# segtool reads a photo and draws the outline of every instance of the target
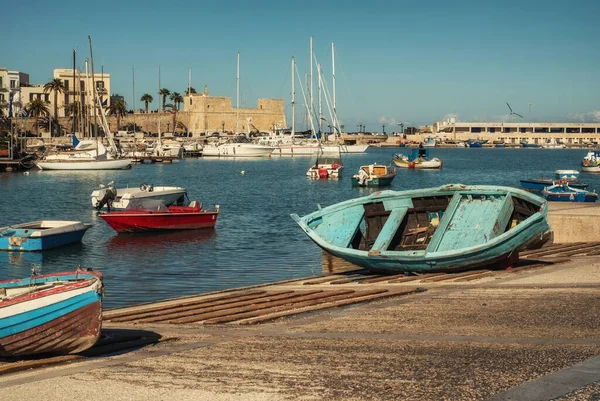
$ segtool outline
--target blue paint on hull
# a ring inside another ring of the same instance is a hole
[[[11,241],[9,236],[0,236],[0,251],[43,251],[63,246],[81,241],[88,227],[84,229],[76,231],[65,232],[58,234],[34,238],[30,237],[24,237],[17,243]]]
[[[528,180],[520,180],[520,186],[525,189],[531,192],[542,192],[545,188],[553,185],[553,179],[530,179]],[[586,189],[589,185],[584,183],[574,182],[569,182],[569,186],[574,188],[581,189]]]
[[[61,317],[86,306],[92,303],[101,301],[101,294],[98,293],[91,287],[86,293],[75,296],[54,304],[52,304],[16,315],[0,319],[0,339],[12,335],[18,334],[53,321]]]

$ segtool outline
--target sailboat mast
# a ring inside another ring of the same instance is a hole
[[[335,70],[335,66],[334,47],[334,43],[332,41],[332,79],[333,89],[332,87],[333,94],[332,98],[333,106],[333,114],[334,120],[333,124],[337,129],[338,123],[337,118],[336,97],[336,89]]]
[[[313,39],[311,36],[309,39],[309,43],[310,63],[309,76],[310,86],[308,92],[311,115],[314,108],[313,84]]]
[[[88,36],[89,43],[90,49],[91,71],[92,77],[92,83],[94,92],[93,101],[93,117],[94,115],[93,121],[94,125],[93,126],[93,133],[97,140],[98,136],[97,129],[97,117],[96,110],[97,96],[97,92],[95,88],[94,62],[93,57],[92,47],[91,36]],[[96,159],[98,156],[98,146],[96,146]],[[104,133],[107,134],[109,133]]]
[[[239,132],[239,84],[240,64],[240,54],[238,51],[237,56],[237,64],[236,85],[236,134],[240,133]]]
[[[291,96],[292,118],[292,125],[291,130],[292,140],[292,144],[294,144],[295,132],[295,74],[295,60],[293,56],[292,59],[291,63],[292,73],[292,89]]]
[[[136,130],[135,117],[135,113],[136,109],[135,104],[135,68],[136,67],[132,66],[132,79],[133,107],[133,123],[134,139],[135,137]]]
[[[322,112],[322,89],[321,72],[321,68],[320,63],[317,63],[318,85],[318,114],[319,120],[318,122],[319,132],[322,132],[322,119],[323,121]]]
[[[75,79],[76,81],[75,75],[76,55],[76,51],[77,50],[73,49],[73,91],[76,91],[75,90]],[[76,129],[76,117],[75,119],[76,111],[74,103],[73,106],[73,111],[74,115],[73,122],[73,135],[75,135]],[[73,103],[76,98],[75,93],[76,92],[73,92]]]
[[[85,88],[86,92],[85,106],[82,118],[85,122],[85,127],[84,138],[86,131],[91,138],[91,128],[89,124],[89,110],[91,97],[90,94],[90,81],[88,69],[88,60],[86,57],[85,62],[85,70],[86,78],[85,80],[86,84]]]

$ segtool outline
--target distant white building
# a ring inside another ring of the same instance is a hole
[[[58,110],[59,116],[65,116],[64,106],[72,103],[75,99],[81,102],[81,104],[92,104],[92,99],[97,92],[101,104],[105,107],[110,106],[110,91],[111,77],[109,73],[104,72],[99,74],[95,72],[93,81],[90,73],[86,79],[85,74],[75,70],[75,77],[72,69],[54,69],[54,78],[62,81],[65,87],[64,93],[58,95]],[[53,108],[54,94],[51,92],[50,101]]]
[[[26,101],[23,100],[21,89],[24,86],[29,85],[29,75],[18,71],[10,71],[5,68],[0,68],[0,104],[5,103],[10,108],[11,106],[13,115],[20,112]],[[7,113],[11,111],[6,108]]]

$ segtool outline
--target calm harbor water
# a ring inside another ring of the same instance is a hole
[[[312,275],[321,273],[321,251],[289,217],[290,213],[306,214],[315,210],[318,203],[324,206],[371,193],[374,189],[352,188],[350,178],[361,165],[374,162],[391,163],[392,153],[403,150],[398,148],[371,148],[364,154],[344,155],[344,176],[338,181],[311,181],[304,175],[311,162],[311,157],[275,157],[267,159],[187,159],[175,164],[137,165],[126,171],[58,172],[32,170],[30,174],[14,173],[0,174],[0,226],[42,219],[77,220],[94,224],[79,244],[40,253],[0,252],[0,280],[29,276],[32,268],[41,273],[75,269],[78,264],[104,273],[106,291],[105,307],[109,308],[186,295]],[[152,234],[117,234],[97,216],[91,206],[89,194],[99,185],[113,180],[117,187],[138,186],[142,183],[187,187],[190,200],[198,200],[211,209],[216,204],[222,206],[216,229]],[[587,150],[575,149],[431,149],[431,155],[442,159],[444,166],[441,171],[415,171],[399,170],[390,189],[399,190],[430,187],[451,183],[519,186],[519,179],[538,177],[552,177],[555,169],[577,169]],[[600,176],[582,173],[580,179],[590,185],[590,190],[600,190]]]

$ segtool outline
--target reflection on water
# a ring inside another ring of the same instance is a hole
[[[107,246],[109,251],[126,251],[146,253],[168,248],[172,249],[177,247],[182,244],[188,245],[204,241],[209,240],[216,235],[216,230],[212,228],[197,230],[190,230],[167,232],[127,233],[122,233],[114,236],[108,241]]]
[[[79,220],[94,225],[85,234],[81,243],[41,253],[0,252],[0,279],[28,277],[32,267],[42,273],[73,269],[79,264],[102,271],[106,286],[105,306],[109,308],[185,295],[334,272],[344,268],[355,268],[335,259],[324,260],[321,251],[289,217],[291,212],[302,216],[315,210],[317,203],[326,206],[381,190],[404,190],[437,186],[452,183],[518,186],[521,179],[537,176],[552,177],[555,169],[577,169],[587,150],[499,149],[431,149],[431,156],[440,158],[445,166],[439,171],[419,171],[399,169],[391,186],[384,188],[357,188],[351,186],[351,177],[361,166],[375,162],[389,164],[396,149],[374,148],[363,154],[343,154],[344,174],[340,180],[310,180],[305,175],[312,162],[312,157],[230,158],[187,159],[175,164],[139,164],[130,170],[77,172],[33,171],[28,175],[0,173],[0,226],[44,219]],[[190,198],[200,200],[208,209],[220,204],[221,210],[215,229],[151,234],[117,234],[91,209],[90,194],[99,184],[114,181],[117,187],[138,187],[142,183],[186,187]],[[600,177],[581,173],[581,180],[588,183],[591,190],[600,189]]]

